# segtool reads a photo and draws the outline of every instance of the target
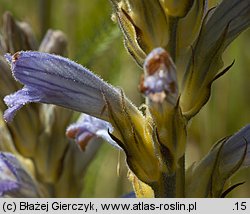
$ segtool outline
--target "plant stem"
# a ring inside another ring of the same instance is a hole
[[[181,113],[178,104],[174,105],[166,100],[162,102],[156,102],[154,103],[153,99],[149,99],[149,97],[146,97],[146,104],[149,108],[158,130],[160,134],[158,136],[158,141],[162,158],[163,165],[165,165],[168,170],[163,169],[159,178],[158,181],[151,185],[151,186],[154,191],[155,197],[168,198],[185,197],[185,156],[184,152],[186,143],[186,127],[185,120]],[[170,33],[170,37],[167,49],[171,57],[174,62],[176,61],[177,37],[178,18],[174,17],[169,18]],[[148,74],[144,71],[146,76]],[[180,156],[183,154],[182,158]],[[167,94],[164,95],[168,96]]]
[[[176,189],[177,187],[176,193],[177,191],[176,197],[180,198],[184,198],[185,196],[185,153],[179,160],[179,168],[177,169],[176,176],[177,174],[176,179],[176,184],[177,182]]]
[[[157,183],[151,185],[152,189],[153,187],[154,193],[156,198],[184,198],[185,196],[185,155],[184,155],[180,158],[179,162],[179,166],[176,171],[172,175],[162,174],[161,177]]]
[[[174,172],[174,174],[170,176],[166,174],[162,174],[161,177],[157,183],[151,185],[151,186],[154,191],[155,198],[175,198],[176,196],[176,175]]]

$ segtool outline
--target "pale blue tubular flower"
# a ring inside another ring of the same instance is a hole
[[[110,123],[114,129],[113,133],[111,126],[106,123],[93,119],[99,127],[86,125],[86,121],[81,125],[75,128],[74,134],[74,126],[67,131],[71,137],[76,138],[85,144],[92,134],[103,138],[114,145],[110,137],[123,149],[126,154],[128,164],[131,170],[137,175],[139,179],[146,183],[154,183],[158,181],[161,172],[167,169],[161,164],[161,157],[155,154],[158,146],[153,139],[155,139],[152,119],[149,113],[143,115],[125,96],[123,92],[110,85],[82,66],[68,59],[52,54],[28,51],[16,52],[13,56],[9,55],[5,56],[10,65],[14,77],[25,86],[22,89],[4,98],[5,102],[9,108],[4,113],[4,118],[8,123],[12,120],[16,112],[27,103],[36,102],[54,104],[90,115]]]
[[[85,68],[76,63],[59,56],[37,52],[28,51],[26,52],[18,52],[12,56],[7,54],[5,57],[10,64],[15,78],[26,86],[24,88],[11,95],[5,97],[4,101],[5,101],[9,108],[4,114],[4,117],[7,122],[11,121],[16,111],[26,104],[32,102],[51,103],[78,111],[87,113],[91,115],[105,119],[107,119],[107,111],[104,110],[105,105],[104,94],[115,102],[119,102],[118,98],[120,96],[117,90],[100,79]]]
[[[109,133],[113,132],[113,128],[111,124],[110,123],[100,119],[91,116],[86,114],[82,114],[79,118],[77,122],[72,124],[68,127],[66,131],[66,135],[70,138],[74,139],[77,144],[79,145],[80,149],[84,151],[88,143],[92,143],[90,141],[96,140],[96,138],[101,138],[115,147],[119,149],[121,149],[117,143],[110,137]]]
[[[29,174],[26,171],[15,157],[15,156],[10,153],[2,152],[0,152],[0,197],[39,197],[41,196],[39,192],[36,184]]]

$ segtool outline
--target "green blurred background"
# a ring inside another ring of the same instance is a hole
[[[102,78],[115,85],[123,88],[128,97],[138,106],[144,101],[138,92],[137,86],[141,71],[126,51],[123,45],[122,36],[118,26],[111,21],[112,8],[109,0],[24,0],[20,1],[16,0],[0,0],[0,15],[8,10],[19,20],[28,22],[32,27],[39,42],[49,28],[62,30],[67,35],[68,41],[68,57],[82,64],[101,76]],[[191,122],[189,128],[187,152],[187,165],[200,159],[203,155],[207,153],[212,144],[223,137],[232,134],[248,123],[250,123],[250,68],[250,29],[235,40],[225,53],[224,58],[225,65],[230,64],[234,58],[236,62],[232,69],[222,78],[216,81],[212,89],[212,95],[209,102],[195,118]],[[132,190],[132,188],[127,178],[127,171],[124,160],[124,156],[107,144],[103,144],[95,159],[89,167],[84,180],[84,190],[82,194],[83,197],[118,197]],[[232,178],[234,182],[246,181],[246,184],[233,191],[231,197],[250,197],[250,168],[239,173]],[[209,1],[212,6],[217,1]]]

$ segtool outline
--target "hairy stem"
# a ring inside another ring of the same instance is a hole
[[[179,168],[177,169],[176,176],[176,197],[180,198],[184,198],[185,196],[185,153],[179,160],[179,164],[178,162]]]
[[[158,198],[184,198],[185,196],[185,156],[183,155],[184,156],[180,158],[179,162],[179,166],[176,171],[172,174],[171,175],[165,174],[163,173],[160,178],[158,182],[151,185],[151,186],[154,191],[155,197]]]
[[[176,176],[175,172],[174,174],[169,176],[169,175],[163,173],[157,183],[152,184],[151,186],[154,191],[155,198],[175,198],[176,196]]]

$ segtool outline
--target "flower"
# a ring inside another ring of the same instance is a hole
[[[44,52],[52,53],[57,54],[64,56],[67,55],[67,39],[66,37],[61,31],[57,30],[48,30],[42,42],[39,47],[39,51]]]
[[[7,122],[11,121],[17,111],[26,104],[32,102],[38,102],[55,104],[91,115],[100,119],[110,122],[114,128],[114,132],[110,136],[126,153],[128,165],[138,178],[146,183],[156,182],[162,171],[166,171],[166,167],[162,165],[160,155],[156,155],[159,146],[154,141],[154,128],[150,114],[144,115],[126,98],[122,92],[105,82],[85,68],[80,65],[65,58],[51,54],[29,51],[25,52],[21,51],[11,56],[6,54],[6,59],[11,66],[14,77],[19,81],[25,85],[22,89],[13,94],[6,96],[4,100],[9,108],[4,113],[4,117]]]
[[[17,160],[13,154],[4,152],[0,152],[0,196],[23,197],[40,197],[41,195],[38,190],[37,185],[33,179],[21,165],[18,160]]]
[[[111,2],[113,6],[115,15],[118,21],[120,27],[124,35],[125,46],[129,52],[134,58],[138,64],[142,66],[145,59],[148,53],[152,51],[156,47],[161,47],[165,48],[167,46],[169,35],[167,20],[163,9],[158,1],[151,1],[143,2],[145,1],[122,0],[112,0]]]
[[[161,102],[165,99],[170,103],[175,106],[179,95],[178,93],[178,89],[176,73],[176,69],[174,64],[171,58],[167,52],[162,48],[154,48],[150,53],[145,60],[144,67],[145,75],[142,84],[141,92],[142,92],[147,96],[154,102]]]
[[[104,118],[102,119],[107,119],[108,115],[104,108],[105,104],[103,97],[104,94],[115,102],[119,102],[119,92],[96,76],[92,75],[91,72],[77,64],[59,56],[44,53],[27,51],[29,52],[18,52],[12,56],[8,54],[5,56],[7,60],[11,64],[11,68],[16,79],[27,85],[23,89],[12,95],[6,96],[4,100],[9,107],[9,109],[5,112],[4,117],[6,121],[10,122],[16,111],[29,102],[35,102],[52,103],[73,109],[77,111],[86,112],[94,116]],[[34,85],[40,86],[40,88],[35,88]]]
[[[125,46],[131,55],[142,68],[146,57],[155,48],[160,47],[167,50],[174,60],[183,57],[183,53],[187,51],[195,40],[198,34],[203,16],[206,10],[206,4],[207,0],[198,1],[188,0],[175,1],[169,0],[144,1],[140,0],[139,1],[123,0],[113,0],[111,1],[114,11],[114,15],[123,33]]]
[[[103,139],[115,147],[119,149],[121,149],[117,143],[110,137],[109,133],[113,133],[113,128],[111,124],[105,121],[91,116],[86,114],[82,114],[76,123],[72,124],[68,127],[66,131],[66,135],[70,138],[74,139],[78,145],[79,145],[80,149],[84,151],[86,147],[89,142],[94,140],[99,137]]]
[[[133,173],[132,179],[136,195],[162,197],[185,197],[186,191],[188,196],[217,197],[225,195],[223,191],[226,182],[240,167],[249,162],[247,144],[247,139],[242,153],[241,139],[236,139],[241,146],[236,148],[229,143],[236,138],[227,138],[220,141],[202,161],[187,172],[188,180],[185,188],[185,149],[187,136],[186,129],[189,120],[200,111],[209,98],[212,83],[230,69],[231,65],[220,71],[223,66],[222,59],[222,53],[238,34],[248,27],[250,23],[249,3],[245,0],[222,1],[217,7],[210,10],[206,13],[206,0],[200,1],[185,0],[181,1],[149,1],[111,0],[116,18],[123,33],[126,47],[139,65],[144,68],[144,75],[140,83],[141,91],[146,96],[146,105],[142,107],[143,112],[139,111],[124,94],[122,90],[116,88],[105,82],[87,69],[68,59],[55,55],[31,51],[27,52],[23,51],[18,52],[13,55],[9,54],[5,56],[11,67],[13,75],[24,87],[13,94],[6,96],[4,100],[8,107],[3,116],[8,123],[12,120],[16,112],[26,104],[36,102],[54,104],[77,111],[85,113],[98,119],[90,118],[93,124],[88,123],[88,116],[82,121],[69,127],[67,133],[70,138],[74,138],[81,148],[85,149],[93,138],[102,137],[121,148],[125,152],[129,168]],[[233,147],[237,150],[237,157],[231,158],[230,154]],[[201,187],[196,191],[191,192],[196,184]],[[237,134],[242,135],[243,131]]]
[[[3,46],[4,53],[5,52],[14,53],[18,50],[20,50],[37,49],[38,45],[35,37],[31,27],[30,26],[30,25],[25,22],[23,22],[15,21],[11,13],[9,12],[5,12],[3,16],[3,40],[1,46]]]
[[[70,142],[65,135],[65,130],[72,121],[73,111],[52,105],[40,104],[32,104],[22,109],[15,119],[11,124],[6,124],[2,118],[0,120],[0,150],[14,154],[20,160],[20,164],[31,174],[42,192],[42,197],[77,197],[81,194],[83,187],[83,179],[75,179],[77,177],[82,178],[86,171],[86,169],[98,150],[100,142],[92,142],[84,153],[78,149],[76,145]],[[39,48],[32,43],[35,39],[31,29],[26,23],[15,21],[11,14],[7,12],[3,16],[3,30],[0,36],[0,54],[8,52],[14,53],[19,50],[33,49],[38,49],[42,52],[46,51],[63,55],[67,53],[67,42],[66,37],[61,31],[49,30],[42,41]],[[2,55],[0,55],[0,69],[1,76],[0,81],[0,103],[1,117],[6,107],[3,101],[3,97],[21,88],[21,84],[12,77],[10,67]],[[70,183],[75,178],[74,184]]]
[[[222,55],[224,51],[233,40],[244,30],[250,25],[250,8],[248,0],[234,0],[230,1],[224,0],[220,2],[217,6],[207,11],[207,0],[198,1],[188,0],[175,1],[169,0],[157,0],[151,2],[122,0],[113,0],[114,12],[124,36],[125,45],[132,56],[142,68],[148,54],[154,49],[160,47],[167,51],[175,64],[177,73],[178,85],[180,95],[179,100],[179,104],[183,114],[188,120],[198,113],[208,100],[210,96],[211,84],[230,69],[233,64],[223,69]]]

